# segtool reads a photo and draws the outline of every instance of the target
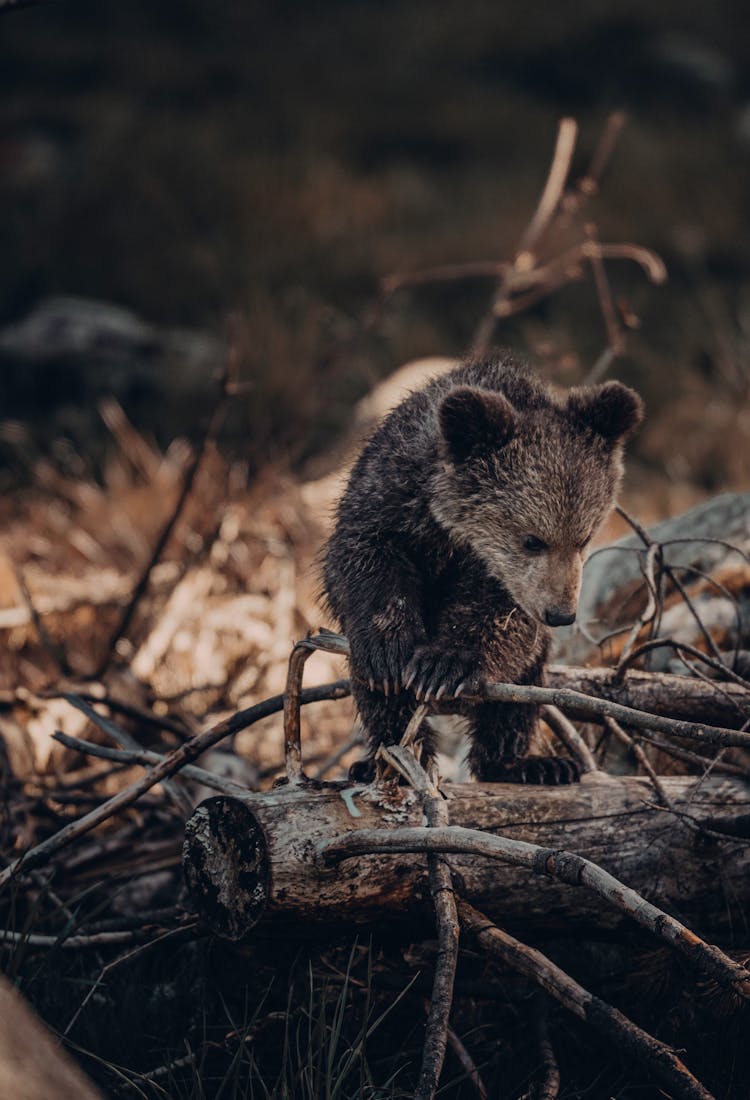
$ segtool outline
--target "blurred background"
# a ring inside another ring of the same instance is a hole
[[[26,450],[14,424],[0,432],[5,485],[24,479],[35,448],[75,454],[96,464],[109,438],[96,401],[114,394],[135,426],[166,446],[178,435],[196,435],[231,309],[244,316],[243,377],[250,385],[232,415],[226,437],[253,474],[272,460],[299,470],[327,449],[349,420],[353,404],[378,380],[415,356],[464,354],[493,286],[484,278],[405,289],[392,297],[377,324],[357,339],[358,325],[383,276],[443,264],[511,258],[545,181],[559,116],[571,114],[582,128],[572,176],[583,172],[611,109],[626,108],[629,120],[604,175],[602,190],[587,209],[605,240],[635,241],[659,252],[668,267],[669,283],[656,290],[631,263],[612,264],[609,278],[642,323],[610,373],[638,386],[648,402],[649,420],[637,446],[641,478],[650,476],[660,512],[671,510],[670,485],[706,491],[743,481],[749,427],[744,409],[748,372],[750,239],[746,231],[750,153],[750,70],[741,4],[727,0],[708,5],[588,0],[564,12],[539,5],[422,2],[252,3],[76,1],[6,12],[0,30],[0,331],[2,418],[27,425]],[[533,309],[497,325],[493,339],[521,350],[566,385],[584,376],[606,341],[590,276]],[[102,304],[51,302],[62,294]]]

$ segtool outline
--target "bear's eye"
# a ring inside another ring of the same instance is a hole
[[[533,554],[539,554],[548,549],[547,543],[535,536],[531,535],[526,537],[523,546],[526,551]]]

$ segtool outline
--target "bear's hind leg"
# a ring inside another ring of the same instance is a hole
[[[557,785],[567,784],[579,781],[579,771],[575,762],[569,758],[554,756],[526,756],[537,719],[537,707],[532,705],[502,705],[486,703],[477,707],[472,718],[472,745],[469,755],[469,767],[478,781]]]

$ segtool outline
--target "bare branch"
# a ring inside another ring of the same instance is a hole
[[[563,1006],[626,1051],[639,1057],[654,1075],[669,1089],[670,1095],[681,1100],[715,1100],[672,1050],[641,1029],[620,1012],[586,990],[541,952],[520,942],[493,924],[480,912],[462,899],[459,903],[459,913],[462,925],[484,949],[543,988]]]
[[[488,1100],[488,1093],[481,1076],[474,1061],[463,1043],[455,1031],[450,1026],[447,1030],[448,1044],[471,1082],[480,1100]],[[429,1012],[429,1002],[425,1002],[425,1009]]]
[[[555,706],[545,705],[541,707],[541,715],[565,746],[570,754],[577,762],[582,774],[594,772],[599,770],[593,755],[573,723]]]
[[[74,693],[64,693],[63,697],[69,704],[83,713],[96,726],[111,738],[120,749],[128,750],[131,754],[141,752],[141,746],[133,736],[109,719],[99,714],[89,702]],[[180,811],[189,813],[192,809],[191,801],[185,797],[185,793],[177,788],[171,781],[167,780],[163,784],[164,790],[173,803]]]
[[[574,853],[543,848],[536,845],[457,826],[438,828],[399,828],[391,830],[360,830],[316,844],[315,851],[323,865],[330,866],[344,859],[368,853],[433,852],[482,855],[527,868],[536,874],[551,876],[569,884],[587,887],[615,908],[625,913],[650,932],[676,948],[701,972],[728,986],[745,999],[750,1000],[750,971],[725,955],[718,947],[706,943],[678,921],[646,900],[595,863]]]
[[[113,760],[127,764],[150,767],[165,760],[162,754],[142,749],[132,750],[113,749],[76,738],[57,730],[52,738],[66,747],[91,757]],[[247,793],[247,788],[195,765],[187,764],[180,769],[180,775],[196,781],[209,788],[230,796],[238,797]]]
[[[415,1094],[415,1100],[433,1100],[437,1089],[445,1057],[459,948],[459,922],[449,863],[442,855],[432,852],[428,856],[428,870],[430,889],[435,911],[438,946],[419,1082]],[[395,747],[381,746],[380,753],[407,778],[419,795],[428,828],[443,828],[449,825],[448,806],[428,774],[419,763],[410,746],[417,738],[420,726],[427,714],[427,707],[421,705],[409,723],[399,746]]]
[[[673,808],[664,787],[640,745],[612,718],[604,718],[605,726],[620,742],[628,747],[633,753],[646,774],[649,778],[661,803],[669,809]]]
[[[214,744],[264,718],[283,709],[285,696],[277,695],[238,713],[209,730],[192,738],[166,756],[135,783],[125,788],[99,806],[11,861],[0,873],[0,889],[22,870],[30,870],[43,864],[59,850],[132,804],[155,785],[174,774]],[[307,689],[301,693],[301,703],[346,697],[349,693],[349,681],[340,681],[318,688]]]
[[[565,196],[564,205],[566,212],[570,211],[572,205],[577,209],[584,202],[599,191],[602,176],[611,158],[620,135],[627,121],[627,114],[623,111],[613,111],[608,118],[603,132],[593,154],[588,168],[583,176],[576,182],[574,195]]]
[[[527,269],[535,265],[534,248],[547,229],[560,203],[568,177],[577,138],[578,126],[574,119],[566,117],[560,120],[555,150],[547,180],[536,210],[522,236],[517,249],[514,265],[517,269]]]
[[[229,340],[226,362],[220,378],[219,395],[185,474],[180,492],[170,514],[163,526],[161,532],[109,639],[102,659],[94,674],[94,678],[101,679],[105,674],[115,655],[118,642],[126,635],[139,604],[149,585],[152,574],[162,555],[191,495],[197,477],[203,465],[210,447],[221,429],[229,403],[236,390],[239,372],[239,348],[236,317],[231,317],[229,325]]]

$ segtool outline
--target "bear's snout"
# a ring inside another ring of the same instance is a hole
[[[576,620],[576,614],[575,610],[571,612],[563,611],[555,606],[545,611],[545,620],[547,624],[552,627],[569,626]]]

